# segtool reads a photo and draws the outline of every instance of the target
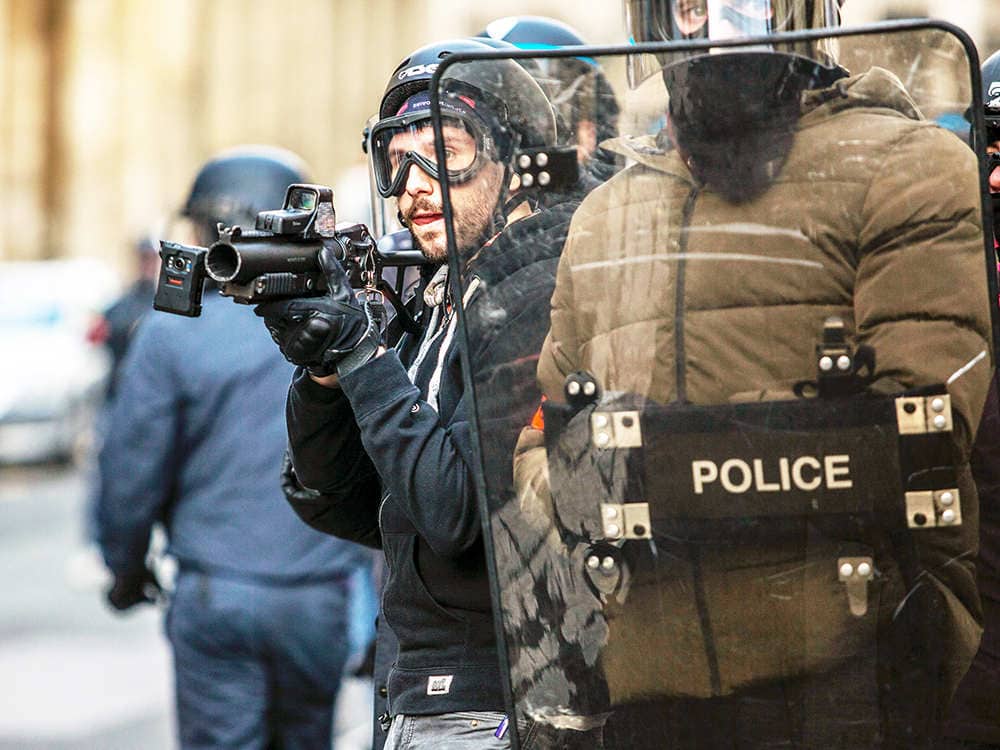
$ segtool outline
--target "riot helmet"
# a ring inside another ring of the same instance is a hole
[[[550,87],[551,80],[546,76],[542,63],[546,61],[531,58],[519,58],[515,61],[524,68],[540,87],[553,108],[556,121],[556,131],[559,142],[565,141],[569,128],[568,124],[554,103],[554,92]],[[496,50],[515,50],[519,48],[507,41],[485,36],[477,36],[473,40]]]
[[[577,57],[539,58],[530,60],[532,66],[529,70],[542,87],[569,133],[569,140],[582,140],[581,123],[593,123],[597,143],[617,136],[617,122],[620,110],[614,91],[596,59],[586,56]],[[587,45],[577,31],[561,21],[539,16],[508,16],[491,21],[478,36],[482,38],[505,41],[520,49],[540,51]]]
[[[187,199],[180,213],[194,222],[201,232],[212,237],[218,223],[230,226],[254,227],[257,212],[281,207],[288,184],[309,181],[304,161],[292,152],[278,147],[258,145],[247,145],[230,148],[217,154],[203,165],[196,176]]]
[[[1000,141],[1000,50],[988,57],[982,66],[981,73],[983,88],[983,98],[987,140],[990,144]]]
[[[669,134],[696,179],[716,189],[728,200],[737,203],[752,199],[765,190],[780,173],[792,144],[801,109],[801,95],[808,90],[830,87],[848,72],[836,65],[832,39],[810,42],[768,43],[765,38],[780,33],[833,27],[839,24],[839,0],[625,0],[626,16],[632,42],[675,41],[730,41],[753,39],[748,45],[697,50],[682,49],[654,54],[629,55],[629,86],[638,87],[652,74],[660,73],[669,95]]]
[[[744,37],[764,37],[779,33],[839,27],[841,0],[624,0],[626,22],[632,43],[695,40],[726,40]],[[631,56],[628,71],[630,86],[634,88],[672,62],[670,55]],[[836,59],[831,41],[781,45],[781,51],[802,55],[829,67]]]
[[[988,151],[988,177],[991,200],[994,236],[1000,239],[1000,192],[994,189],[994,173],[1000,170],[1000,151],[994,148],[1000,140],[1000,50],[988,57],[982,66],[981,73],[983,89],[983,100],[987,147]]]
[[[556,139],[555,118],[550,104],[539,86],[523,67],[512,60],[492,60],[483,65],[463,64],[452,66],[441,83],[439,105],[446,125],[474,139],[474,152],[463,151],[440,170],[432,144],[400,152],[393,146],[393,139],[400,135],[418,132],[431,126],[430,81],[442,59],[453,53],[490,51],[491,47],[476,40],[460,39],[433,44],[419,49],[402,61],[393,72],[381,100],[378,121],[370,129],[368,150],[379,194],[385,199],[402,193],[410,167],[415,164],[437,181],[445,175],[451,184],[460,184],[473,178],[488,161],[508,164],[518,149],[551,145]]]

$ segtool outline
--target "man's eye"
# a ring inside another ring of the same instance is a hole
[[[462,151],[454,148],[447,148],[446,146],[445,151],[446,163],[454,167],[456,165],[463,160]]]

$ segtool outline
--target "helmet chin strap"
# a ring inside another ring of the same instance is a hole
[[[500,187],[490,223],[486,230],[488,236],[483,239],[483,243],[497,235],[506,225],[509,214],[514,208],[526,199],[523,195],[511,195],[511,182],[514,175],[511,165],[520,145],[521,137],[519,133],[515,133],[501,154],[508,154],[502,161],[503,171]],[[520,180],[518,186],[520,190]]]
[[[509,186],[513,173],[508,165],[505,169],[503,186],[499,194],[492,214],[492,218],[486,232],[487,236],[483,239],[483,243],[495,236],[505,228],[509,222],[510,216],[516,208],[526,203],[530,208],[531,213],[537,210],[539,203],[537,198],[519,191],[511,193]]]
[[[512,193],[510,186],[514,173],[511,167],[511,160],[517,152],[520,138],[511,144],[511,157],[503,162],[503,172],[500,189],[493,209],[490,223],[486,230],[487,236],[482,240],[484,242],[495,236],[504,229],[508,222],[508,217],[515,208],[523,203],[527,202],[533,211],[537,209],[538,201],[521,192],[520,177],[518,190]]]
[[[498,193],[496,202],[493,209],[490,222],[486,229],[487,237],[482,241],[484,242],[498,234],[506,225],[509,208],[510,194],[510,181],[512,176],[512,172],[509,164],[505,162],[504,165],[500,189]]]

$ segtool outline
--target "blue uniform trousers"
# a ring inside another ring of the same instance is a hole
[[[349,586],[345,580],[289,585],[265,584],[248,578],[228,578],[182,569],[168,613],[166,627],[174,656],[176,701],[181,748],[185,750],[259,749],[306,750],[331,747],[332,715],[343,667],[349,652],[348,623]]]

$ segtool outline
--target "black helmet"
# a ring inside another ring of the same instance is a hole
[[[418,49],[401,61],[397,66],[387,84],[382,97],[379,109],[379,120],[383,120],[396,114],[405,101],[411,96],[428,88],[430,80],[441,61],[450,54],[481,51],[485,48],[479,41],[468,39],[455,39],[428,45]]]
[[[620,109],[612,87],[596,59],[585,56],[576,57],[542,58],[533,61],[534,67],[528,69],[540,84],[574,139],[579,123],[585,120],[595,122],[599,142],[617,136],[617,121]],[[508,16],[491,21],[478,36],[508,42],[521,50],[547,50],[586,45],[579,33],[567,24],[551,18],[536,16]]]
[[[536,81],[516,61],[500,59],[456,64],[448,68],[441,82],[439,103],[446,118],[457,120],[476,138],[477,157],[474,163],[455,168],[449,165],[447,171],[450,182],[469,180],[487,159],[507,164],[519,148],[553,145],[556,141],[555,117],[550,103]],[[404,129],[426,126],[430,119],[430,95],[417,96],[428,91],[431,79],[441,61],[450,54],[491,51],[490,46],[473,39],[459,39],[432,44],[419,49],[402,61],[393,72],[384,92],[379,109],[379,121],[371,128],[368,148],[379,194],[387,198],[401,193],[410,162],[419,164],[424,171],[440,179],[433,156],[408,152],[394,168],[387,152],[392,138]]]
[[[992,143],[1000,139],[1000,50],[988,57],[982,66],[983,102],[988,142]]]
[[[988,146],[1000,141],[1000,50],[988,57],[982,66],[981,73],[983,89],[983,101],[986,136],[986,142]],[[1000,193],[993,192],[991,187],[991,200],[994,236],[1000,243]],[[988,166],[990,173],[1000,168],[1000,154],[990,152]]]
[[[195,179],[181,214],[191,219],[202,228],[211,231],[219,223],[234,226],[254,227],[257,212],[281,207],[287,185],[298,182],[308,182],[306,167],[302,159],[290,151],[276,147],[255,145],[234,147],[217,154],[202,166]]]

